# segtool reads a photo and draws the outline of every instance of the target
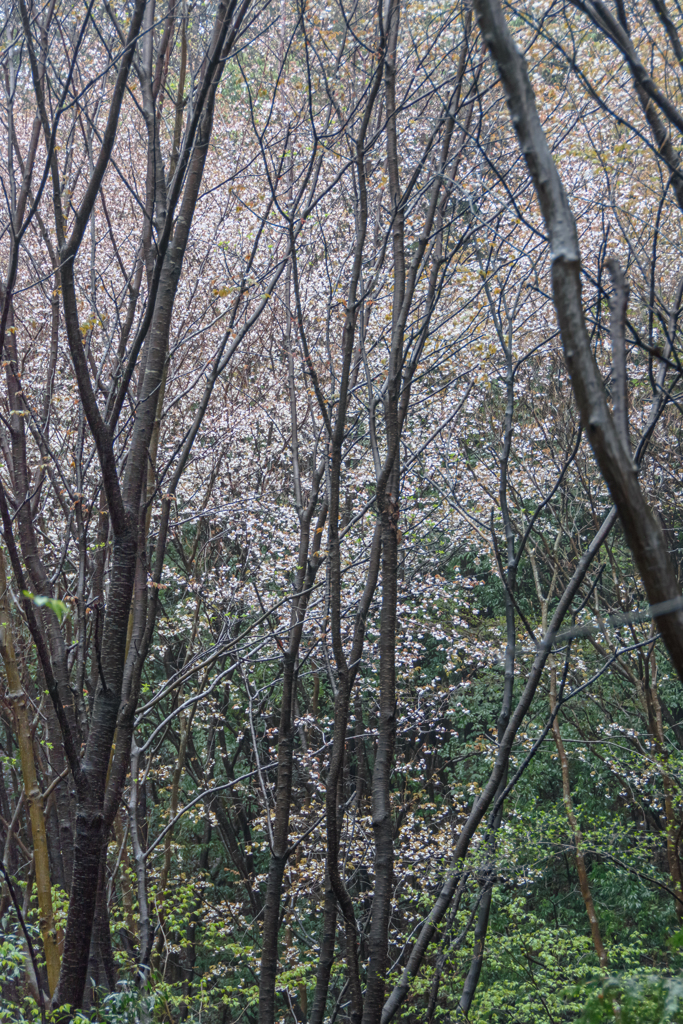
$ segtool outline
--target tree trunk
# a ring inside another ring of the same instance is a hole
[[[608,958],[602,940],[599,923],[592,896],[582,848],[582,838],[575,812],[571,793],[569,763],[562,737],[558,717],[556,713],[557,699],[556,669],[553,662],[550,666],[550,699],[551,713],[555,716],[553,720],[553,735],[561,765],[563,800],[568,820],[572,831],[579,884],[590,926],[593,942],[601,967],[606,967]]]
[[[39,911],[39,924],[47,970],[49,993],[53,994],[58,981],[60,964],[60,955],[53,911],[50,867],[43,799],[37,778],[34,757],[32,733],[25,696],[21,683],[14,650],[4,554],[0,548],[0,648],[8,681],[9,697],[14,711],[25,798],[28,809],[32,832],[36,886]]]

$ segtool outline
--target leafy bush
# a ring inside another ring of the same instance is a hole
[[[668,978],[653,974],[630,976],[612,976],[600,985],[589,997],[578,1024],[610,1024],[614,1022],[621,1024],[664,1024],[670,1022],[683,1022],[683,976]]]

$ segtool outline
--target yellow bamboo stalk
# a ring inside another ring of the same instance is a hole
[[[8,682],[9,697],[14,711],[25,797],[31,824],[34,852],[35,878],[39,912],[39,925],[42,938],[47,969],[49,991],[51,996],[57,984],[60,967],[60,956],[53,910],[50,871],[43,799],[36,774],[31,727],[26,697],[22,685],[17,665],[12,635],[4,554],[0,548],[0,653],[3,660]]]

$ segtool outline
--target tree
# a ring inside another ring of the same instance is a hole
[[[0,899],[5,1001],[19,1008],[24,990],[114,1021],[121,1012],[172,1019],[387,1022],[392,1016],[573,1020],[588,998],[591,973],[678,969],[681,684],[676,676],[680,536],[679,259],[676,161],[665,122],[675,126],[675,60],[657,61],[677,37],[666,11],[611,13],[599,6],[511,9],[521,64],[498,10],[478,4],[477,14],[430,4],[238,6],[115,7],[12,9],[5,28],[5,114],[10,144],[2,169],[10,216],[3,236],[5,393],[0,440],[0,509],[8,568],[4,604],[0,809],[8,881]],[[499,44],[524,147],[540,146],[553,229],[574,246],[569,264],[549,246],[528,170],[512,140],[496,65]],[[625,89],[605,99],[610,73]],[[651,37],[651,61],[633,58]]]

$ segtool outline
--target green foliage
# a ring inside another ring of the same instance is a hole
[[[664,1024],[670,1022],[683,1022],[683,976],[667,978],[652,973],[632,976],[612,976],[607,979],[592,992],[579,1019],[579,1024],[653,1024]]]
[[[5,983],[10,982],[18,982],[22,979],[25,969],[25,956],[23,948],[15,929],[5,919],[2,923],[0,934],[0,975]],[[15,1005],[0,999],[0,1024],[21,1024],[25,1021],[31,1021],[35,1019],[31,1015],[31,1004],[35,1005],[31,998],[23,1000],[22,1004]]]
[[[22,593],[25,598],[30,601],[38,608],[47,607],[55,614],[60,624],[63,623],[69,614],[69,609],[67,605],[60,600],[41,595],[35,595],[28,591],[23,590]]]
[[[4,931],[0,937],[0,972],[5,980],[16,980],[21,977],[24,967],[25,960],[23,951],[16,935],[11,932]]]
[[[585,1001],[587,988],[599,967],[589,934],[567,927],[552,925],[530,910],[524,897],[507,898],[500,893],[487,940],[487,954],[478,993],[470,1017],[472,1021],[494,1021],[503,1024],[535,1024],[549,1020],[573,1020]],[[643,939],[639,937],[627,946],[615,948],[613,955],[621,962],[636,966],[644,949]],[[463,961],[463,970],[469,965]]]

